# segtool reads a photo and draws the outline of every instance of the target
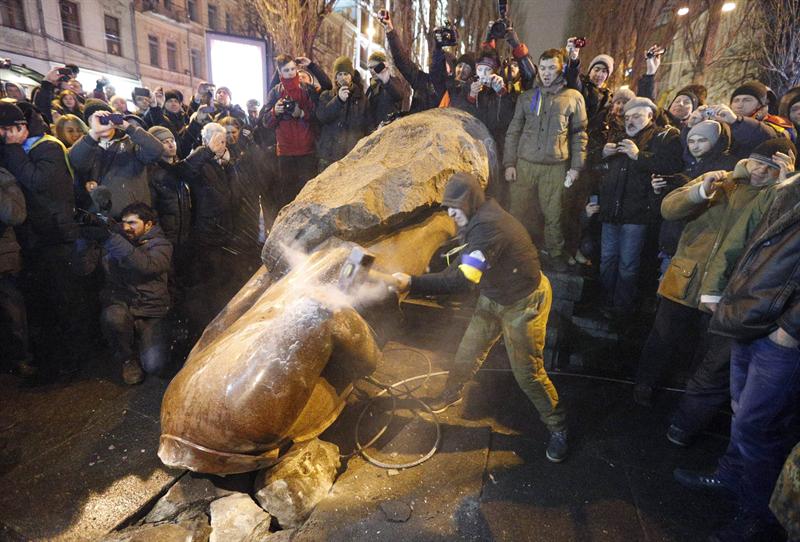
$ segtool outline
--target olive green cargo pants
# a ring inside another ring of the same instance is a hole
[[[516,164],[517,179],[509,184],[509,212],[524,225],[529,232],[533,232],[536,227],[535,217],[537,213],[542,213],[544,220],[544,233],[545,247],[550,257],[559,257],[563,255],[565,243],[561,217],[564,194],[564,182],[569,166],[568,162],[557,164],[542,164],[532,163],[520,158]]]
[[[458,348],[447,385],[463,384],[473,377],[487,357],[492,347],[503,334],[512,372],[519,386],[534,405],[543,421],[550,431],[560,431],[566,428],[564,407],[559,403],[558,393],[545,371],[543,356],[547,323],[552,301],[552,291],[548,278],[542,273],[540,286],[527,297],[511,305],[501,305],[482,295],[479,297],[474,314]]]

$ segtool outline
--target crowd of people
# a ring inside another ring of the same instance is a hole
[[[102,334],[128,385],[165,372],[172,357],[178,364],[208,323],[260,265],[260,249],[278,210],[293,200],[309,179],[345,155],[364,137],[400,116],[450,106],[481,119],[496,142],[504,173],[487,191],[499,205],[489,208],[469,178],[456,182],[476,216],[512,216],[524,229],[503,226],[504,234],[521,246],[520,231],[535,242],[519,257],[535,276],[520,287],[540,293],[539,261],[545,272],[596,272],[602,287],[602,315],[623,328],[657,294],[655,317],[639,359],[633,398],[640,406],[651,406],[656,388],[678,358],[696,360],[666,437],[677,446],[689,446],[729,401],[733,411],[730,446],[713,474],[676,470],[676,479],[687,486],[735,495],[741,509],[736,521],[716,536],[718,540],[772,540],[780,530],[768,502],[784,461],[800,438],[800,271],[797,247],[800,236],[800,181],[793,177],[800,126],[800,87],[779,98],[759,80],[741,83],[724,103],[709,103],[703,85],[681,87],[660,107],[655,83],[663,52],[657,45],[646,51],[646,71],[635,87],[607,88],[616,63],[605,53],[583,63],[580,40],[571,37],[562,49],[548,49],[533,59],[513,28],[489,28],[479,51],[455,56],[448,49],[447,32],[437,29],[428,70],[416,64],[394,30],[390,14],[381,13],[390,55],[375,51],[368,59],[368,83],[349,57],[337,57],[329,72],[305,57],[278,55],[276,73],[263,104],[251,98],[240,108],[228,87],[202,83],[188,100],[178,90],[136,88],[131,97],[135,110],[102,79],[89,94],[78,83],[76,65],[52,69],[31,96],[10,84],[0,105],[0,298],[3,360],[26,382],[47,381],[75,371]],[[562,436],[560,460],[566,452],[565,416],[547,375],[533,375],[526,389],[527,349],[512,359],[517,377],[552,432]],[[460,271],[474,284],[491,270],[481,254],[468,256]],[[453,286],[448,280],[404,277],[406,287],[420,294]],[[497,296],[483,310],[507,317],[517,298],[502,301],[508,285],[499,279]],[[503,60],[498,53],[497,41],[506,41],[512,54]],[[453,214],[460,227],[471,223],[471,213]]]

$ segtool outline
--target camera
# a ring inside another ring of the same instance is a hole
[[[287,119],[291,119],[295,111],[297,106],[297,102],[293,99],[289,97],[283,98],[284,111],[281,118]]]
[[[716,111],[712,108],[708,108],[703,111],[703,115],[708,119],[710,119],[714,117],[716,113]]]
[[[57,68],[57,72],[59,76],[58,79],[59,82],[64,82],[69,81],[72,77],[72,70],[63,66],[62,68]]]
[[[664,47],[654,46],[647,50],[646,55],[646,59],[652,59],[657,56],[661,56],[667,51]]]
[[[88,211],[84,209],[77,209],[77,213],[76,220],[79,226],[100,227],[110,228],[117,223],[111,218],[101,213]]]
[[[508,13],[508,0],[498,0],[498,6],[499,18],[491,23],[491,27],[489,33],[489,37],[493,39],[504,39],[508,29],[511,25],[507,15]]]
[[[378,13],[378,19],[383,22],[388,21],[390,17],[388,10],[384,9],[380,9]]]
[[[113,114],[98,117],[101,125],[108,125],[110,124],[119,125],[123,124],[124,120],[123,115],[118,113],[111,113]]]
[[[385,63],[383,62],[379,62],[379,63],[375,65],[372,69],[376,74],[378,74],[384,71],[386,67]]]
[[[583,48],[586,46],[587,42],[587,38],[585,37],[581,37],[579,38],[575,38],[573,42],[573,46],[577,49]]]
[[[455,26],[450,20],[446,20],[444,25],[434,29],[434,35],[437,43],[444,47],[445,46],[452,46],[457,44],[459,37]]]

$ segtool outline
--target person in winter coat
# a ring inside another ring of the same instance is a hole
[[[316,132],[314,113],[320,95],[314,86],[299,82],[295,60],[287,55],[279,55],[276,60],[281,81],[270,90],[262,112],[263,123],[267,129],[274,129],[277,141],[276,152],[278,159],[278,181],[275,192],[276,203],[279,208],[293,201],[307,181],[317,174],[317,159],[315,151]]]
[[[565,71],[565,77],[568,87],[579,91],[584,98],[586,106],[589,130],[595,123],[602,122],[606,114],[606,110],[611,104],[611,92],[606,86],[606,81],[613,72],[614,68],[614,61],[612,57],[606,54],[597,55],[590,63],[588,72],[584,75],[580,73],[580,48],[575,47],[576,38],[568,38],[567,45],[568,61]]]
[[[75,327],[81,317],[80,298],[71,268],[70,256],[78,228],[73,219],[75,204],[72,179],[64,145],[57,139],[45,133],[46,126],[39,112],[29,104],[16,105],[0,101],[0,132],[5,144],[0,146],[0,160],[15,177],[25,196],[27,219],[17,230],[18,239],[22,247],[24,266],[23,284],[31,327],[47,333],[47,339],[33,339],[32,344],[37,346],[36,363],[42,378],[49,379],[58,373],[71,371],[80,358],[75,341]]]
[[[163,126],[171,131],[175,139],[176,144],[180,146],[185,132],[189,123],[189,118],[186,114],[183,107],[183,95],[179,90],[173,89],[164,91],[158,88],[154,93],[154,97],[155,101],[153,105],[148,111],[148,117],[145,121],[151,126]],[[192,148],[188,149],[179,149],[179,155],[184,156],[188,155]]]
[[[648,406],[655,386],[681,344],[697,345],[694,349],[695,358],[702,360],[687,383],[687,389],[674,415],[667,436],[676,445],[688,445],[711,421],[716,412],[727,400],[729,345],[725,339],[706,335],[712,306],[725,286],[738,256],[746,244],[748,236],[763,215],[763,210],[774,195],[773,185],[794,169],[789,140],[775,140],[763,144],[749,158],[738,163],[732,173],[721,170],[707,172],[685,186],[670,193],[662,202],[662,213],[666,219],[688,219],[673,257],[658,288],[661,299],[653,328],[642,351],[634,389],[634,400]]]
[[[13,228],[22,224],[26,218],[26,206],[24,196],[13,175],[4,168],[0,168],[0,340],[0,358],[7,361],[10,369],[24,377],[32,375],[35,370],[31,364],[32,357],[29,351],[27,315],[24,297],[19,287],[18,278],[22,268],[21,250]]]
[[[217,110],[213,121],[218,122],[227,117],[236,117],[243,125],[247,120],[247,114],[239,105],[232,102],[232,95],[231,91],[228,87],[222,86],[216,89],[214,105]]]
[[[441,272],[414,276],[399,273],[395,274],[398,290],[420,295],[455,293],[477,288],[480,294],[475,312],[458,348],[444,392],[430,404],[434,412],[441,412],[462,400],[464,386],[475,374],[502,333],[509,356],[512,371],[520,387],[534,406],[551,434],[545,457],[552,462],[562,462],[568,453],[566,411],[545,369],[542,354],[545,342],[546,327],[552,301],[552,291],[548,278],[541,272],[537,251],[523,225],[491,199],[486,199],[478,179],[471,174],[456,173],[449,179],[441,202],[457,225],[465,246],[459,266],[453,265]]]
[[[53,116],[53,103],[57,95],[64,90],[69,90],[68,81],[58,70],[63,68],[57,68],[50,70],[42,81],[40,87],[36,89],[32,96],[32,100],[42,116],[48,124],[52,124],[56,120]],[[61,113],[57,110],[56,113]]]
[[[368,66],[371,76],[370,83],[366,92],[367,106],[367,129],[368,133],[375,131],[381,123],[388,121],[401,111],[403,101],[405,97],[401,82],[392,72],[392,68],[389,65],[385,54],[379,51],[375,51],[368,57]]]
[[[631,99],[624,107],[626,138],[620,141],[607,143],[602,152],[608,164],[608,170],[600,184],[599,201],[602,226],[600,271],[608,308],[622,315],[630,313],[637,296],[637,286],[642,253],[649,228],[659,222],[658,208],[653,206],[651,177],[658,174],[673,174],[682,170],[682,149],[678,131],[673,128],[661,129],[653,123],[658,108],[648,98]]]
[[[153,208],[157,212],[159,225],[164,235],[173,246],[176,255],[184,249],[189,237],[191,225],[191,204],[189,186],[178,174],[177,161],[177,146],[173,132],[162,126],[153,126],[147,131],[162,143],[163,149],[162,157],[156,162],[148,165],[148,176]],[[176,263],[180,259],[175,257]]]
[[[795,133],[800,134],[800,87],[795,87],[786,93],[781,101],[779,112],[781,117],[789,120],[794,125]]]
[[[170,269],[173,249],[158,225],[155,211],[144,203],[132,203],[122,210],[121,230],[104,225],[82,226],[76,249],[77,266],[82,274],[88,275],[101,264],[106,282],[100,295],[103,307],[101,315],[101,329],[110,346],[113,360],[122,367],[122,378],[129,386],[142,382],[146,374],[160,375],[168,363],[170,344],[164,319],[170,307],[167,277]]]
[[[524,92],[517,98],[514,115],[506,133],[503,160],[506,181],[511,183],[509,190],[509,212],[532,233],[535,225],[531,218],[538,212],[534,207],[538,199],[544,219],[544,237],[550,265],[556,270],[564,270],[566,266],[564,259],[564,233],[561,220],[564,189],[572,186],[585,162],[587,138],[586,132],[587,120],[583,97],[576,90],[567,88],[562,73],[561,51],[552,49],[540,54],[537,79],[533,88]]]
[[[353,67],[352,61],[347,56],[341,56],[334,61],[333,68],[335,82],[334,89],[321,93],[316,113],[321,129],[317,142],[317,155],[319,159],[319,172],[332,163],[344,157],[367,132],[367,102],[359,73]]]
[[[87,183],[106,186],[111,192],[112,207],[109,215],[119,220],[121,209],[134,202],[152,203],[147,176],[147,165],[155,162],[161,158],[163,151],[161,142],[143,129],[134,126],[125,121],[119,126],[112,123],[102,124],[101,119],[111,114],[111,108],[101,100],[88,99],[85,106],[85,113],[89,122],[90,132],[69,149],[70,161],[77,175]]]
[[[656,199],[662,199],[673,190],[710,171],[733,171],[738,160],[729,153],[732,142],[729,125],[715,121],[703,121],[688,130],[687,139],[683,141],[685,169],[679,174],[669,177],[654,177],[652,184]],[[664,220],[661,224],[659,235],[659,256],[662,260],[662,275],[675,251],[685,224],[685,220]]]
[[[391,17],[387,11],[384,17],[379,19],[385,30],[387,41],[392,58],[398,70],[412,88],[413,95],[409,112],[414,113],[438,107],[445,89],[445,82],[447,70],[446,63],[446,56],[440,39],[434,39],[434,48],[428,73],[424,71],[412,60],[408,51],[395,31]],[[451,64],[450,71],[455,67]],[[437,35],[441,38],[441,34]]]
[[[795,292],[800,279],[798,260],[800,247],[800,177],[794,176],[791,180],[778,186],[773,201],[754,232],[736,267],[710,322],[710,332],[731,338],[730,385],[732,415],[729,446],[712,474],[676,469],[675,478],[688,488],[717,491],[736,498],[738,511],[734,521],[713,535],[718,540],[742,540],[746,534],[749,540],[784,540],[785,534],[769,508],[769,501],[785,459],[800,438],[800,334],[800,300]]]

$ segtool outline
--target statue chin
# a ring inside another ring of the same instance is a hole
[[[231,474],[269,467],[280,460],[281,453],[292,444],[316,437],[336,420],[355,381],[373,373],[382,354],[369,321],[377,315],[383,321],[397,305],[397,299],[383,284],[369,284],[347,296],[336,285],[340,269],[356,242],[377,256],[373,268],[385,272],[424,273],[437,248],[455,235],[454,221],[438,208],[446,182],[455,171],[468,171],[487,181],[497,169],[495,146],[484,125],[465,112],[441,109],[402,118],[361,140],[352,152],[308,183],[295,201],[283,209],[262,251],[265,264],[209,325],[165,393],[161,411],[162,432],[158,454],[165,465],[214,474]]]

